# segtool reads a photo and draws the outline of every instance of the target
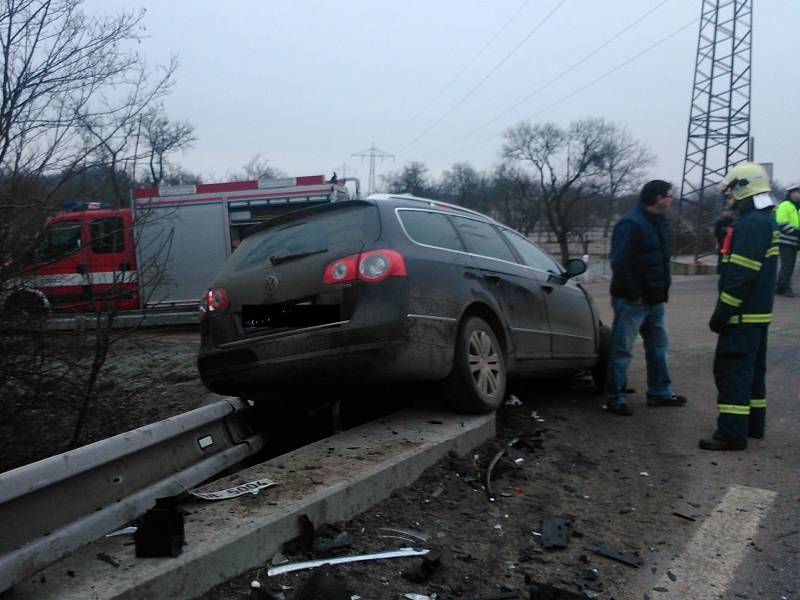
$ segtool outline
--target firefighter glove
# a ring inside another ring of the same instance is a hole
[[[726,321],[722,319],[716,318],[712,316],[709,322],[709,327],[711,331],[718,334],[722,333],[725,329],[727,325]]]

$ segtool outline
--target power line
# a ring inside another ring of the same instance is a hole
[[[531,120],[562,103],[623,68],[632,62],[643,56],[662,44],[681,33],[685,30],[698,22],[698,18],[693,20],[642,51],[602,74],[593,80],[522,120]],[[493,140],[503,134],[501,132],[484,139],[471,146],[465,148],[460,152],[466,152]],[[446,155],[434,158],[433,160],[443,160],[455,155],[457,153],[451,153]]]
[[[409,118],[409,122],[414,122],[432,106],[437,101],[441,98],[444,94],[477,60],[485,51],[515,19],[530,2],[530,0],[525,0],[523,3],[501,27],[483,46],[465,66],[440,90],[438,94],[429,101],[424,107],[411,117]]]
[[[458,101],[438,119],[414,139],[403,147],[399,152],[402,153],[417,142],[424,137],[433,129],[453,112],[462,104],[510,58],[554,15],[567,0],[560,0],[556,6],[530,31],[523,39],[474,86]]]
[[[572,71],[587,61],[615,41],[624,34],[637,25],[652,13],[671,0],[663,0],[660,3],[640,16],[613,36],[598,46],[593,50],[530,94],[479,127],[475,129],[458,139],[432,152],[434,154],[444,151],[453,146],[460,143],[491,125],[546,89]]]

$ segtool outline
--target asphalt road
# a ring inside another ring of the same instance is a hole
[[[629,581],[627,598],[642,598],[644,593],[653,598],[800,598],[800,375],[800,298],[777,297],[769,337],[767,392],[767,434],[765,440],[752,440],[745,452],[710,452],[697,449],[697,441],[713,433],[716,420],[716,391],[711,370],[716,337],[706,326],[717,296],[715,276],[676,277],[666,313],[671,345],[669,360],[674,392],[689,397],[686,408],[650,408],[645,405],[646,374],[641,339],[637,343],[628,384],[637,391],[627,399],[635,414],[631,417],[584,414],[582,419],[596,419],[594,438],[599,446],[618,435],[655,481],[653,494],[662,500],[649,507],[662,513],[673,510],[698,519],[650,532],[651,539],[661,538],[662,548],[659,565],[638,571]],[[606,281],[588,284],[605,322],[612,322]],[[617,489],[617,504],[626,506],[626,489]],[[601,489],[608,489],[601,470],[593,476]]]

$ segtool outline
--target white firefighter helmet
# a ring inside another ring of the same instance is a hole
[[[760,194],[769,193],[771,189],[768,175],[766,170],[761,164],[753,162],[743,162],[733,167],[725,176],[719,185],[722,191],[730,195],[734,202],[738,202]]]

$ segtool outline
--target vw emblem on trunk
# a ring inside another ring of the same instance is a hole
[[[268,275],[265,280],[265,285],[266,291],[271,292],[275,291],[278,287],[279,281],[278,277],[275,275]]]

